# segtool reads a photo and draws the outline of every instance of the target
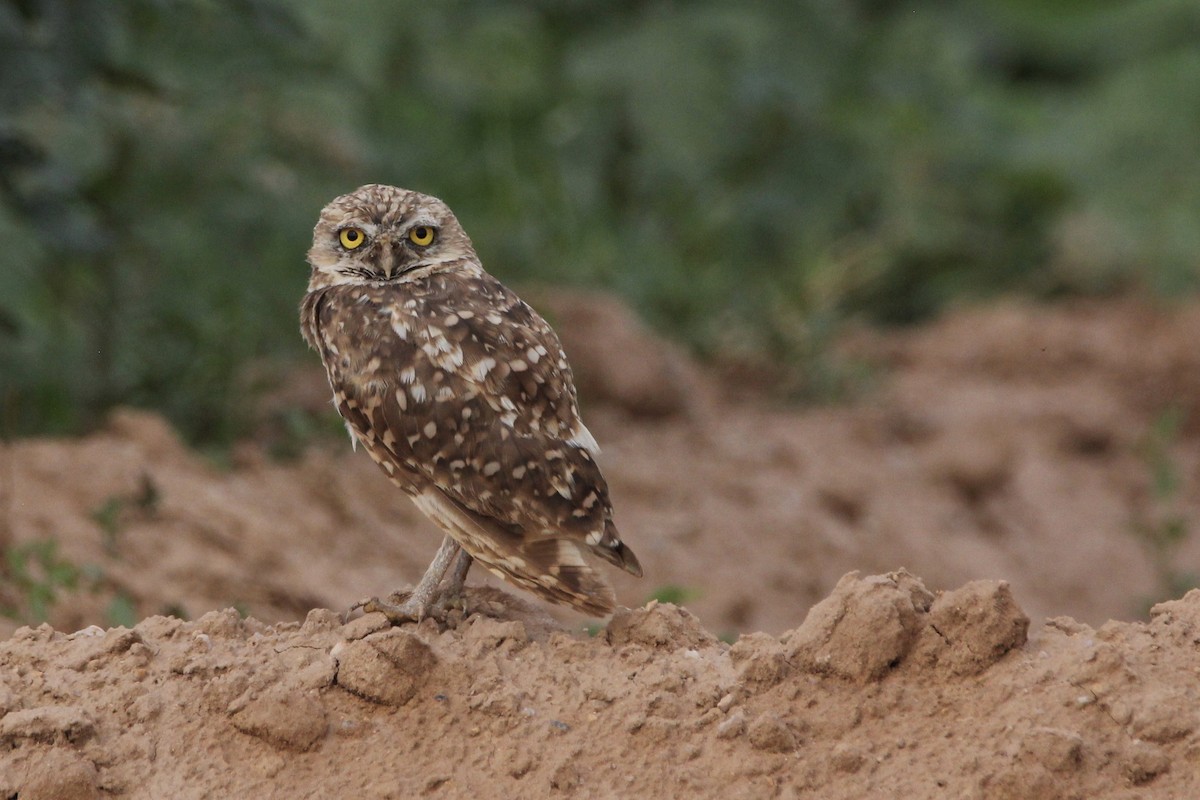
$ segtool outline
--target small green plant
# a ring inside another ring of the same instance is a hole
[[[1141,454],[1150,475],[1150,504],[1133,522],[1134,533],[1148,546],[1159,581],[1158,598],[1145,598],[1143,605],[1145,611],[1158,600],[1178,597],[1200,584],[1200,575],[1176,568],[1177,554],[1180,547],[1191,535],[1190,519],[1180,509],[1181,471],[1171,451],[1177,440],[1184,421],[1184,413],[1177,407],[1171,407],[1162,412],[1152,423],[1141,447]]]
[[[109,603],[106,609],[106,618],[109,626],[131,628],[135,626],[138,618],[136,606],[132,598],[123,592],[118,592]]]
[[[57,542],[51,538],[12,545],[4,553],[4,573],[0,581],[5,584],[4,605],[0,607],[0,613],[10,618],[37,623],[46,621],[61,592],[75,589],[79,582],[80,570],[77,566],[59,555]]]
[[[90,516],[100,527],[104,535],[104,548],[107,555],[114,558],[118,555],[118,542],[127,510],[134,510],[148,516],[155,514],[161,501],[161,493],[153,479],[147,474],[143,473],[137,490],[129,493],[111,495],[99,506],[91,511]]]
[[[665,584],[654,589],[646,600],[678,605],[682,605],[699,597],[700,591],[673,584]]]
[[[110,556],[115,556],[117,549],[117,541],[120,530],[120,515],[125,505],[125,501],[121,497],[113,495],[109,497],[98,507],[91,512],[90,516],[100,527],[104,535],[104,550]]]

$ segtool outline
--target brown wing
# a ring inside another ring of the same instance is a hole
[[[593,458],[591,438],[579,420],[572,379],[556,335],[540,316],[494,279],[482,272],[466,278],[434,275],[416,283],[377,287],[333,287],[305,306],[306,336],[319,343],[343,415],[376,457],[400,484],[419,495],[428,483],[457,506],[491,526],[514,547],[529,549],[536,540],[569,538],[636,575],[641,573],[636,559],[617,537],[607,486]]]

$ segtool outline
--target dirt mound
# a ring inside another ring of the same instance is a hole
[[[1194,650],[1200,631],[1200,592],[1156,607],[1150,623],[1110,623],[1098,630],[1062,617],[1037,628],[1026,642],[1028,620],[1003,582],[979,581],[937,596],[907,572],[878,576],[846,575],[800,625],[778,637],[755,632],[727,646],[703,628],[691,613],[668,603],[621,611],[592,639],[570,633],[520,601],[487,589],[471,591],[468,616],[443,630],[431,621],[392,629],[378,613],[343,622],[332,611],[311,610],[303,623],[264,624],[230,610],[208,613],[195,622],[152,616],[135,627],[60,633],[47,626],[20,629],[0,650],[0,796],[25,800],[130,797],[788,797],[859,798],[873,796],[1013,798],[1185,797],[1199,789],[1194,767],[1199,745]]]

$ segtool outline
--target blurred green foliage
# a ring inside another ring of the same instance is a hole
[[[1195,288],[1200,243],[1200,6],[1192,0],[957,0],[763,0],[759,2],[397,2],[393,0],[0,0],[0,434],[80,431],[115,402],[163,408],[193,441],[226,442],[240,432],[246,399],[281,360],[301,356],[295,309],[308,277],[303,257],[317,212],[327,200],[366,181],[391,182],[441,196],[456,210],[490,270],[508,281],[598,285],[618,290],[655,324],[708,353],[724,349],[817,364],[826,341],[850,315],[891,323],[920,320],[951,302],[1019,289],[1043,296],[1145,287],[1173,294]]]

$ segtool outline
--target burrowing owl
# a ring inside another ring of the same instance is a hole
[[[337,407],[350,432],[387,474],[448,536],[418,586],[403,605],[368,602],[394,619],[420,619],[448,595],[458,592],[472,558],[511,582],[545,598],[599,616],[613,610],[614,592],[583,556],[590,552],[640,577],[639,561],[618,536],[606,483],[596,463],[597,443],[580,419],[571,371],[556,334],[542,317],[483,269],[470,240],[450,209],[437,198],[385,185],[368,185],[333,200],[321,213],[308,259],[313,270],[301,308],[302,331],[308,343],[322,355]]]

